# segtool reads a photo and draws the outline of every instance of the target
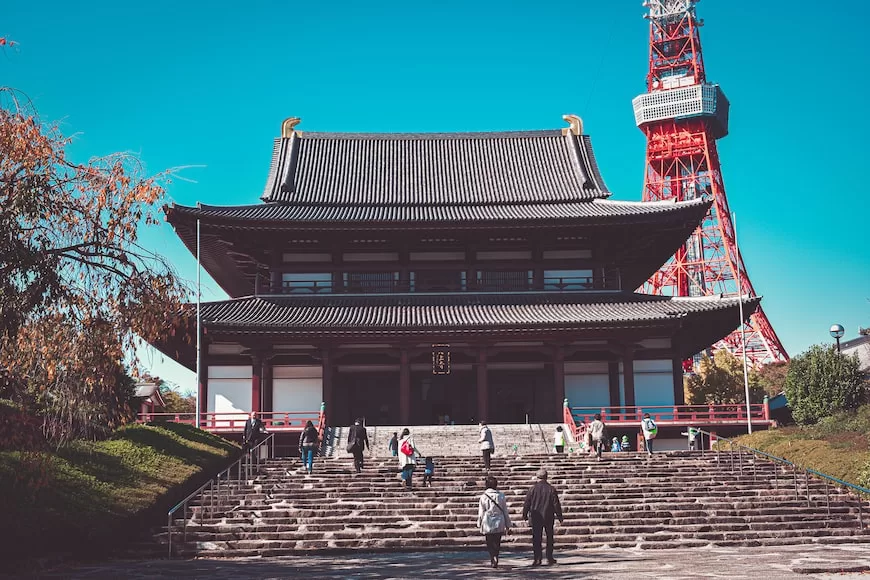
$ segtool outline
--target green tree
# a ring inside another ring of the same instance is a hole
[[[752,371],[751,380],[751,385],[753,379],[761,390],[770,397],[774,397],[784,391],[786,378],[789,366],[789,362],[774,362],[766,365],[757,370]]]
[[[843,356],[832,346],[814,345],[807,351],[791,360],[785,384],[785,393],[794,418],[798,423],[805,424],[815,423],[820,419],[838,411],[855,409],[859,406],[863,396],[865,387],[857,356]]]
[[[742,361],[737,358],[726,350],[718,350],[711,359],[706,354],[702,358],[698,372],[687,379],[685,386],[688,404],[716,404],[739,403],[745,402],[745,391]],[[760,402],[764,394],[757,382],[757,378],[750,376],[750,402]]]
[[[164,412],[169,413],[176,413],[180,414],[191,413],[195,413],[195,398],[192,393],[181,393],[171,388],[169,384],[161,381],[159,388],[163,399],[165,403]]]

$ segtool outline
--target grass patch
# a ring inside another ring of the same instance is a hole
[[[870,488],[870,405],[866,405],[853,412],[843,412],[823,419],[815,425],[785,427],[741,436],[736,440],[740,443],[786,459],[800,466],[811,468],[851,483]]]
[[[221,438],[186,425],[162,423],[158,425],[131,425],[120,429],[107,441],[74,441],[56,452],[31,452],[9,451],[0,452],[0,520],[9,534],[0,545],[0,550],[15,558],[26,558],[60,552],[81,555],[96,553],[135,536],[162,520],[154,518],[195,488],[206,478],[227,464],[238,452],[237,446]]]

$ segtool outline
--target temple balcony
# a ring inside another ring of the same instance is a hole
[[[459,272],[457,276],[438,279],[414,277],[412,272],[409,279],[404,279],[397,273],[376,273],[361,277],[339,276],[337,280],[320,277],[308,279],[296,276],[291,280],[285,279],[270,287],[266,293],[274,295],[376,294],[415,293],[510,292],[571,292],[594,291],[622,291],[622,283],[618,270],[607,270],[601,275],[575,276],[535,276],[534,270],[524,271],[478,271],[472,280],[467,278],[465,271]]]

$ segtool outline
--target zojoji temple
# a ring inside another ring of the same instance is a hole
[[[574,407],[619,409],[633,415],[647,408],[673,408],[684,404],[682,362],[728,334],[739,325],[738,298],[716,297],[679,298],[641,294],[635,291],[671,256],[705,217],[711,202],[613,202],[579,118],[566,115],[570,127],[552,130],[478,133],[362,134],[299,131],[295,117],[285,121],[275,145],[261,203],[236,206],[170,206],[167,217],[187,247],[195,253],[199,221],[202,265],[232,299],[202,304],[202,351],[201,410],[209,422],[259,411],[270,425],[296,413],[315,414],[324,402],[330,424],[345,425],[360,415],[372,424],[411,425],[484,420],[495,423],[562,422],[564,399]],[[191,369],[195,368],[195,353],[190,344],[161,347]],[[747,319],[758,303],[757,297],[743,300]]]

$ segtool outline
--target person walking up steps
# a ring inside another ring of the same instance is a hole
[[[561,425],[556,427],[554,437],[554,446],[555,452],[559,454],[563,453],[565,445],[565,434]]]
[[[484,465],[484,469],[489,472],[490,468],[490,464],[491,456],[494,450],[494,443],[492,433],[491,431],[485,422],[480,422],[479,442],[482,453]]]
[[[412,489],[412,479],[413,473],[416,467],[416,461],[415,456],[421,456],[415,445],[408,428],[404,428],[399,441],[398,454],[399,465],[406,490]]]
[[[364,460],[363,453],[365,449],[369,448],[369,442],[366,429],[362,424],[362,419],[356,419],[348,434],[347,450],[353,454],[354,458],[354,465],[356,473],[360,473],[364,465]]]
[[[647,453],[650,457],[653,452],[653,440],[657,434],[657,427],[649,413],[645,413],[641,424]]]
[[[398,433],[394,432],[390,440],[389,439],[388,447],[390,452],[393,457],[398,457]]]
[[[308,474],[313,473],[313,460],[314,454],[318,446],[319,435],[317,430],[313,425],[312,421],[308,420],[300,437],[299,444],[299,449],[303,464]]]
[[[540,469],[536,475],[538,482],[528,491],[524,501],[523,514],[523,520],[531,520],[533,551],[534,557],[533,566],[539,566],[542,562],[542,536],[545,531],[547,538],[546,555],[548,564],[552,565],[557,563],[554,557],[554,526],[556,518],[563,524],[563,516],[558,494],[553,486],[547,483],[548,472],[544,469]]]
[[[486,477],[485,483],[486,489],[480,498],[478,509],[477,526],[485,536],[487,549],[489,553],[492,567],[497,569],[498,565],[502,535],[508,533],[512,524],[509,515],[504,493],[498,491],[498,482],[492,475]]]
[[[596,453],[598,461],[601,461],[603,447],[606,440],[605,427],[600,414],[595,414],[593,422],[590,425],[589,429],[591,437],[592,446]]]

